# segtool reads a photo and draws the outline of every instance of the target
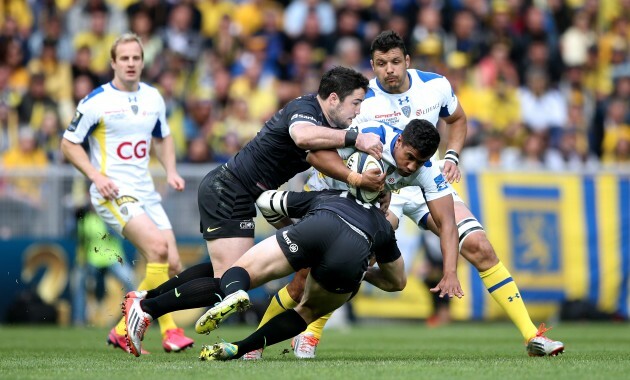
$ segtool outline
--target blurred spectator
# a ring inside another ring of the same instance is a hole
[[[510,48],[507,41],[495,41],[490,48],[490,53],[482,59],[477,66],[478,82],[482,87],[495,87],[499,78],[510,85],[515,86],[519,84],[519,78],[516,68],[509,59],[509,54]]]
[[[531,68],[526,75],[526,86],[522,87],[519,92],[521,107],[521,113],[524,124],[533,131],[547,134],[556,130],[560,130],[566,126],[567,122],[567,108],[566,101],[559,91],[549,87],[548,77],[546,73],[539,68]]]
[[[605,154],[603,158],[603,165],[608,168],[618,169],[622,169],[627,170],[630,164],[630,131],[626,129],[621,133],[619,135],[617,139],[614,147],[612,151]]]
[[[563,68],[561,64],[551,59],[549,47],[547,46],[545,41],[541,39],[537,39],[531,41],[527,48],[526,55],[520,63],[519,70],[519,76],[522,85],[526,80],[527,72],[535,68],[536,68],[545,72],[550,86],[556,86],[561,79]]]
[[[33,16],[31,11],[31,7],[28,1],[19,0],[0,1],[0,30],[4,30],[7,24],[10,23],[15,25],[16,29],[22,38],[26,38],[30,34],[31,28],[33,25]]]
[[[73,43],[75,49],[80,49],[84,47],[88,47],[91,55],[89,68],[103,81],[107,80],[104,78],[109,77],[110,67],[110,49],[117,36],[108,29],[107,24],[109,16],[107,8],[98,7],[89,12],[89,19],[90,21],[89,28],[80,31],[74,36]]]
[[[240,49],[241,45],[237,37],[238,35],[235,25],[229,15],[224,15],[221,19],[219,24],[218,31],[214,37],[210,42],[210,46],[220,60],[223,66],[230,67],[234,61]]]
[[[187,163],[207,163],[212,161],[216,162],[216,159],[213,159],[213,155],[210,149],[206,138],[200,136],[193,139],[189,142],[186,154],[183,161]]]
[[[0,65],[5,65],[9,69],[8,86],[21,95],[26,91],[29,83],[30,77],[29,73],[25,66],[26,61],[25,58],[23,46],[17,39],[9,39],[0,44]]]
[[[558,81],[561,70],[562,61],[558,49],[558,37],[553,20],[542,8],[535,5],[529,5],[524,12],[524,22],[523,29],[512,51],[515,62],[521,63],[520,72],[520,77],[524,78],[523,74],[528,68],[528,60],[536,64],[541,65],[540,60],[545,60],[550,68],[558,68],[558,73],[550,71],[548,73],[554,83]],[[532,51],[532,43],[538,44]]]
[[[525,138],[516,162],[515,168],[526,171],[533,170],[545,170],[548,168],[547,155],[547,142],[545,133],[541,131],[530,131]]]
[[[451,34],[449,34],[445,41],[445,50],[446,54],[455,51],[466,53],[470,63],[477,63],[482,56],[483,52],[483,43],[482,36],[478,29],[478,21],[472,12],[466,9],[462,9],[456,13],[453,22],[453,29]]]
[[[107,32],[116,35],[125,31],[128,27],[128,20],[125,13],[117,7],[109,5],[106,0],[76,0],[72,6],[68,9],[65,19],[66,23],[66,30],[70,37],[76,40],[77,35],[82,34],[86,31],[94,28],[93,18],[96,13],[99,18],[99,22],[103,22],[102,29]],[[109,48],[104,49],[109,53]]]
[[[21,99],[21,93],[16,90],[10,83],[11,73],[11,68],[7,65],[0,62],[0,103],[7,105],[9,107],[13,108],[17,106]]]
[[[215,37],[219,31],[219,26],[223,17],[226,16],[230,19],[232,17],[236,4],[229,0],[208,0],[204,1],[200,1],[196,4],[202,16],[201,33],[205,39],[211,39]]]
[[[158,84],[160,88],[160,92],[164,98],[166,111],[166,116],[173,138],[176,153],[176,157],[181,160],[185,157],[187,148],[186,136],[184,127],[185,111],[181,97],[177,94],[176,89],[177,76],[175,72],[171,70],[166,70],[158,77]]]
[[[54,110],[49,109],[44,112],[41,124],[36,132],[36,137],[37,145],[43,149],[46,153],[48,162],[53,163],[61,163],[63,159],[60,149],[59,149],[61,140],[60,139],[64,129],[61,126],[59,118],[57,114]]]
[[[166,48],[186,58],[187,61],[192,62],[198,57],[201,51],[202,41],[200,35],[193,27],[193,17],[195,13],[192,5],[185,3],[176,4],[169,14],[168,22],[163,32],[163,39]]]
[[[596,34],[591,28],[591,21],[585,11],[578,11],[574,13],[572,25],[564,32],[560,38],[560,46],[562,58],[565,65],[570,66],[577,66],[585,64],[587,60],[588,48],[596,42]]]
[[[48,162],[45,151],[37,146],[35,133],[30,127],[20,127],[18,134],[18,143],[7,151],[2,156],[2,165],[7,172],[20,173],[21,175],[17,177],[13,177],[8,181],[9,187],[8,191],[11,196],[18,199],[23,200],[34,206],[39,206],[42,200],[41,196],[42,192],[42,181],[39,177],[43,176],[43,172],[32,172],[35,171],[42,171],[48,166]]]
[[[412,52],[418,52],[423,41],[430,40],[435,40],[439,42],[441,51],[446,38],[446,34],[441,24],[441,14],[437,8],[427,6],[418,10],[416,22],[411,31],[411,42]]]
[[[132,19],[137,12],[141,11],[146,12],[150,15],[150,19],[152,20],[154,29],[156,32],[160,32],[166,25],[168,19],[170,2],[159,0],[139,0],[131,3],[126,9],[126,14],[129,19]]]
[[[17,107],[18,116],[21,124],[26,124],[36,129],[38,129],[42,122],[44,114],[47,110],[51,110],[57,113],[57,103],[46,92],[46,78],[44,73],[37,73],[32,75],[32,77],[28,87],[28,91],[22,98],[20,103]]]
[[[507,0],[493,0],[488,21],[487,22],[487,27],[482,31],[484,34],[484,46],[490,46],[497,41],[504,41],[509,42],[511,49],[518,36],[514,21],[515,14]]]
[[[82,99],[92,92],[95,87],[93,82],[91,78],[87,75],[82,74],[76,77],[73,83],[72,97],[72,101],[75,105],[79,103]]]
[[[480,96],[482,103],[481,110],[479,114],[479,118],[482,123],[484,130],[496,130],[501,131],[507,145],[512,146],[517,146],[521,144],[525,133],[522,122],[522,117],[521,102],[517,87],[512,83],[499,77],[494,87],[486,89]]]
[[[309,13],[315,14],[319,23],[320,33],[324,35],[328,35],[336,31],[336,19],[335,10],[331,4],[327,1],[319,0],[292,0],[285,10],[284,15],[284,30],[290,38],[296,38],[303,33],[307,18]]]
[[[76,81],[79,76],[87,77],[90,81],[93,88],[101,84],[102,84],[102,80],[95,73],[90,67],[92,54],[91,49],[86,45],[79,47],[76,51],[74,59],[72,62],[71,67],[73,80]]]
[[[263,25],[260,31],[256,33],[254,38],[260,39],[264,41],[265,61],[263,65],[267,70],[271,70],[277,77],[279,74],[279,68],[282,61],[286,59],[286,54],[285,50],[287,45],[287,37],[281,29],[282,15],[281,10],[276,10],[266,9],[263,14]]]
[[[157,33],[155,33],[153,22],[150,17],[150,14],[145,10],[140,10],[134,13],[130,20],[130,30],[140,37],[143,45],[145,70],[149,71],[148,77],[152,77],[151,72],[152,66],[157,56],[162,52],[163,46],[163,42]]]
[[[618,148],[618,141],[627,137],[630,133],[630,124],[627,122],[626,117],[629,105],[626,100],[619,98],[614,98],[607,104],[603,127],[603,139],[601,149],[603,159],[610,161],[610,157],[614,156],[615,152]]]
[[[194,139],[201,137],[205,138],[210,135],[213,126],[212,113],[212,103],[209,99],[195,98],[189,98],[186,106],[187,110],[184,122],[184,128],[186,140],[188,143]]]
[[[576,129],[570,128],[563,131],[558,144],[557,148],[553,148],[549,149],[546,159],[546,165],[548,169],[556,171],[572,171],[581,172],[587,170],[593,171],[599,167],[599,162],[596,156],[592,154],[588,151],[587,147],[579,143],[584,140],[583,132]]]
[[[12,147],[17,145],[18,137],[18,127],[19,125],[17,113],[4,102],[0,101],[0,156],[2,154]]]
[[[505,137],[501,131],[491,129],[481,133],[481,144],[477,146],[465,148],[461,154],[460,167],[465,171],[472,172],[486,170],[513,170],[517,168],[520,153],[517,148],[507,146]]]
[[[249,105],[249,113],[253,119],[262,122],[272,116],[274,112],[278,107],[277,99],[275,95],[275,78],[270,75],[263,75],[261,63],[254,59],[250,59],[247,63],[244,74],[234,78],[230,87],[229,97],[236,98],[248,99]]]
[[[31,58],[39,58],[44,48],[44,43],[46,40],[55,41],[55,46],[56,56],[59,61],[66,62],[70,62],[74,54],[74,49],[72,45],[72,40],[67,33],[64,33],[64,27],[61,14],[52,13],[45,16],[42,21],[43,25],[35,29],[29,38],[28,41],[29,50]]]
[[[315,12],[309,12],[306,17],[302,32],[296,37],[291,39],[291,43],[295,44],[298,41],[304,41],[309,43],[313,49],[312,58],[315,65],[321,65],[327,57],[333,53],[334,39],[337,39],[333,35],[322,33],[321,28],[320,21]]]
[[[209,139],[211,145],[215,160],[223,161],[227,162],[240,148],[248,143],[257,134],[261,127],[261,120],[252,117],[250,110],[251,103],[247,98],[239,97],[231,98],[227,110],[225,119],[216,123],[212,130],[212,134]]]
[[[269,0],[244,0],[239,2],[233,12],[233,19],[238,28],[240,36],[244,37],[248,37],[260,31],[264,23],[264,14],[266,9],[281,9],[279,4]]]
[[[70,122],[73,116],[73,109],[75,105],[72,101],[72,71],[70,63],[58,59],[56,53],[57,42],[54,40],[46,39],[43,45],[43,49],[39,58],[31,59],[28,65],[30,73],[42,73],[45,77],[45,89],[46,95],[55,100],[59,108],[59,112],[65,124]]]
[[[362,48],[361,41],[355,37],[343,37],[336,42],[335,49],[335,54],[329,58],[326,64],[327,69],[336,66],[342,66],[350,68],[363,73],[368,77],[373,76],[368,60],[365,59],[362,53]]]

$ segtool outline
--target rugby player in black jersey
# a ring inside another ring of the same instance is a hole
[[[201,183],[198,192],[198,203],[201,219],[200,228],[207,245],[215,276],[218,277],[249,249],[254,245],[254,218],[256,214],[255,201],[263,191],[276,189],[294,176],[310,167],[306,160],[308,151],[353,146],[376,157],[381,158],[382,144],[378,138],[371,134],[361,134],[345,130],[359,112],[369,81],[361,74],[349,68],[335,67],[322,76],[317,94],[305,95],[293,100],[266,122],[260,132],[234,157],[227,163],[208,173]],[[373,191],[382,189],[385,177],[376,170],[364,174],[358,180],[358,186]],[[347,178],[335,178],[346,182]]]

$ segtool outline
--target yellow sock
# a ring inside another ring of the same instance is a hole
[[[126,335],[126,326],[125,319],[123,316],[119,321],[115,327],[115,331],[117,335]]]
[[[287,290],[287,285],[277,292],[275,296],[272,299],[258,327],[259,328],[265,324],[274,317],[287,310],[292,309],[296,307],[298,303],[292,299]]]
[[[330,317],[333,313],[331,312],[323,316],[309,324],[307,328],[304,332],[306,333],[309,332],[313,334],[316,339],[321,339],[322,333],[325,325],[328,321]]]
[[[480,272],[480,276],[484,284],[495,301],[504,309],[508,316],[520,331],[526,341],[535,336],[537,329],[531,320],[519,291],[511,275],[501,262],[486,271]]]
[[[159,263],[148,263],[146,266],[146,274],[144,280],[139,285],[138,290],[146,290],[153,289],[165,282],[169,279],[168,272],[168,263],[161,264]],[[178,328],[174,321],[171,313],[162,316],[157,319],[162,336],[164,337],[166,330]]]

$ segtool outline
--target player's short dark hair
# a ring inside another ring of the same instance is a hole
[[[386,52],[399,47],[405,56],[409,54],[408,53],[404,41],[401,36],[392,30],[386,30],[388,31],[381,32],[373,41],[371,45],[370,52],[370,57],[373,57],[375,51]]]
[[[413,148],[418,151],[420,157],[428,157],[433,155],[437,151],[440,141],[440,136],[436,127],[429,121],[422,119],[412,119],[407,125],[401,134],[404,144],[410,145]]]
[[[327,99],[332,92],[336,93],[341,102],[349,95],[356,90],[360,88],[367,92],[369,81],[364,75],[352,69],[340,66],[337,66],[324,73],[320,82],[319,88],[317,93],[320,98]]]

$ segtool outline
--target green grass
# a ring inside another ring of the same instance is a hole
[[[209,380],[230,379],[341,379],[345,380],[360,379],[509,379],[626,379],[630,371],[630,326],[626,324],[559,324],[551,331],[550,336],[565,341],[567,352],[557,357],[531,358],[527,356],[516,329],[508,323],[459,323],[436,329],[428,329],[422,324],[381,324],[361,325],[346,331],[331,330],[326,333],[315,360],[299,361],[290,353],[282,354],[283,349],[290,348],[289,341],[267,348],[263,361],[200,362],[197,358],[201,344],[210,344],[222,338],[228,341],[244,337],[253,328],[225,326],[209,336],[197,336],[197,347],[184,353],[168,354],[162,351],[157,329],[153,328],[147,334],[143,347],[153,353],[137,358],[105,346],[106,330],[89,328],[19,327],[0,326],[0,379],[102,379],[117,380],[200,379]]]

